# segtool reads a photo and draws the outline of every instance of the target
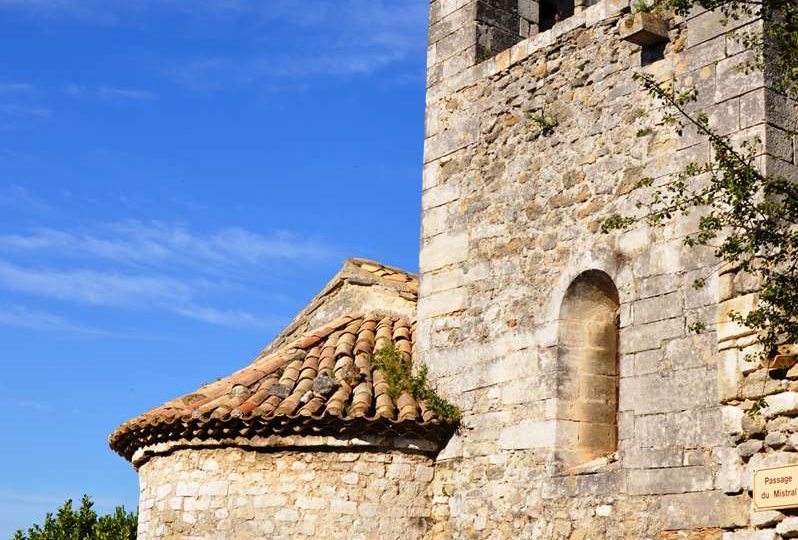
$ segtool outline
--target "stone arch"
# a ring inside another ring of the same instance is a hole
[[[560,307],[558,340],[557,429],[557,452],[560,462],[567,467],[573,467],[613,453],[617,450],[618,383],[619,293],[610,275],[600,270],[589,270],[580,274],[570,283]]]

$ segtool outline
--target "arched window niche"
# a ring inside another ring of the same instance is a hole
[[[558,460],[563,468],[570,469],[613,454],[617,449],[618,377],[619,298],[617,288],[608,274],[597,270],[589,270],[576,277],[567,290],[560,309],[559,321],[557,411],[558,426],[556,443]]]

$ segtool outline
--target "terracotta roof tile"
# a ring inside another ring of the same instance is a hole
[[[109,437],[111,448],[129,460],[139,448],[163,442],[198,439],[230,438],[284,434],[333,435],[345,438],[362,434],[407,436],[444,442],[456,427],[452,422],[439,417],[405,391],[394,401],[388,393],[384,375],[371,364],[372,353],[387,345],[393,345],[405,353],[413,354],[416,323],[397,316],[370,314],[340,317],[332,323],[310,331],[272,353],[256,359],[253,363],[225,378],[206,385],[194,392],[171,401],[123,424]],[[391,271],[383,267],[372,271]]]

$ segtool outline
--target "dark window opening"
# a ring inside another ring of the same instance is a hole
[[[641,50],[641,66],[647,66],[665,58],[665,52],[668,42],[663,42],[661,43],[643,46]]]
[[[539,31],[543,32],[550,29],[557,23],[573,15],[574,13],[574,0],[541,0],[539,7],[539,16],[540,20],[539,25]]]

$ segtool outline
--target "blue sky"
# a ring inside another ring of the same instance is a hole
[[[37,520],[67,498],[90,493],[104,512],[119,504],[135,507],[138,483],[130,465],[107,449],[106,436],[123,420],[246,364],[334,274],[346,256],[363,256],[415,270],[417,263],[423,121],[426,0],[0,0],[0,185],[0,539]]]

